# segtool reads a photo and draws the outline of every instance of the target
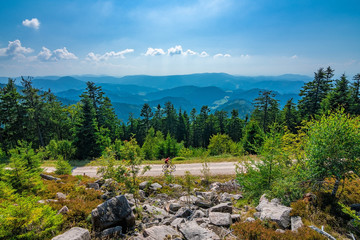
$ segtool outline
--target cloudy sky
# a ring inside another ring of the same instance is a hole
[[[57,1],[39,0],[26,1],[13,0],[0,2],[0,76],[25,76],[90,74],[119,76],[137,74],[159,75],[210,72],[223,72],[240,75],[276,75],[290,73],[312,75],[318,67],[331,65],[339,74],[344,72],[350,76],[360,72],[360,0],[303,0],[299,1],[279,0],[167,0],[116,0],[112,1],[68,0]]]

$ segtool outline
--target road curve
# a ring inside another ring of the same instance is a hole
[[[208,163],[209,168],[212,175],[235,175],[235,164],[238,162],[221,162],[219,163]],[[195,163],[191,164],[176,164],[176,170],[172,175],[180,176],[185,175],[185,172],[188,171],[193,175],[202,175],[201,171],[203,168],[202,163]],[[72,175],[86,175],[92,177],[100,177],[97,173],[98,166],[85,166],[83,167],[75,167],[72,171]],[[151,170],[146,172],[143,176],[159,176],[163,174],[162,169],[162,165],[157,164],[155,165],[151,165]],[[56,168],[52,167],[45,167],[44,170],[46,172],[54,172]]]

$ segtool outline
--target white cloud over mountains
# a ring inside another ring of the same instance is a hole
[[[91,52],[87,55],[86,60],[93,61],[102,61],[107,60],[110,58],[120,58],[124,59],[126,57],[123,55],[134,52],[134,49],[125,49],[125,50],[117,52],[113,51],[109,52],[106,52],[106,53],[102,55]]]
[[[217,58],[229,58],[232,56],[229,54],[224,54],[218,53],[220,54],[215,54],[214,56],[215,60]]]
[[[200,53],[197,52],[190,49],[184,51],[181,45],[177,45],[174,47],[169,48],[166,52],[163,49],[159,48],[153,48],[149,47],[144,55],[147,56],[163,56],[161,55],[174,56],[178,55],[185,56],[191,56],[208,57],[209,55],[207,52],[203,51]]]
[[[40,26],[40,23],[38,19],[36,18],[32,18],[31,20],[25,19],[26,20],[22,21],[22,25],[30,28],[34,28],[34,29],[38,30]]]
[[[45,47],[42,47],[42,51],[37,55],[37,59],[41,61],[49,61],[68,60],[75,60],[79,58],[75,55],[75,54],[68,51],[66,47],[54,50],[55,51],[52,51]]]
[[[34,50],[30,48],[23,47],[19,39],[14,41],[9,41],[8,46],[5,48],[0,48],[0,57],[22,58],[26,57],[23,55],[26,54],[33,52]]]

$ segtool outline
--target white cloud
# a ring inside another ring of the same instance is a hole
[[[189,49],[186,51],[182,53],[187,56],[188,55],[193,56],[194,55],[198,55],[198,53]]]
[[[0,56],[7,57],[14,57],[12,58],[21,57],[25,57],[24,54],[27,54],[33,52],[33,49],[24,47],[21,44],[20,40],[16,40],[14,41],[9,41],[9,43],[7,47],[5,48],[0,48]]]
[[[155,49],[150,47],[149,49],[148,47],[146,54],[145,52],[145,56],[154,56],[165,55],[165,54],[164,50],[159,48],[155,48]]]
[[[216,60],[216,58],[229,58],[232,56],[229,54],[224,54],[218,53],[220,54],[216,54],[213,56]]]
[[[52,51],[45,47],[42,47],[42,51],[37,55],[37,59],[41,61],[49,61],[68,60],[75,60],[79,58],[75,55],[75,54],[68,51],[66,47],[54,50],[55,51]]]
[[[101,61],[105,60],[105,61],[109,59],[110,58],[120,58],[124,59],[126,57],[123,55],[134,52],[134,49],[125,49],[125,50],[117,52],[113,51],[109,52],[106,52],[106,53],[102,55],[91,52],[87,55],[86,59],[92,61]]]
[[[206,52],[204,51],[200,53],[200,57],[207,57],[210,55]]]
[[[296,55],[294,55],[289,58],[293,59],[297,59],[299,57]]]
[[[27,20],[22,21],[23,26],[27,26],[26,27],[37,29],[35,30],[39,29],[40,25],[40,23],[38,19],[36,18],[32,18],[31,20],[25,19]]]
[[[181,55],[183,52],[182,47],[181,45],[177,45],[177,46],[169,48],[168,51],[168,55],[172,56],[175,55]]]

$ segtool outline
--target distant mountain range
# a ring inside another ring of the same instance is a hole
[[[224,110],[230,113],[234,109],[238,109],[241,118],[253,110],[252,102],[258,95],[260,90],[274,90],[282,108],[291,97],[296,102],[299,98],[298,93],[305,82],[313,80],[309,76],[287,74],[279,76],[260,76],[254,77],[236,76],[223,73],[204,73],[202,74],[179,75],[165,76],[152,76],[140,75],[119,77],[99,76],[74,76],[58,77],[54,76],[40,77],[33,78],[33,86],[41,90],[45,91],[49,89],[65,104],[71,104],[80,100],[80,96],[86,87],[86,81],[92,81],[101,86],[107,96],[111,99],[118,117],[126,121],[131,112],[135,118],[139,116],[142,105],[147,102],[153,109],[159,104],[162,106],[169,101],[173,103],[176,109],[180,109],[190,112],[192,108],[196,108],[198,112],[203,105],[208,105],[213,111],[218,110]],[[8,79],[0,76],[0,82],[5,83]],[[19,77],[15,83],[19,84]]]

